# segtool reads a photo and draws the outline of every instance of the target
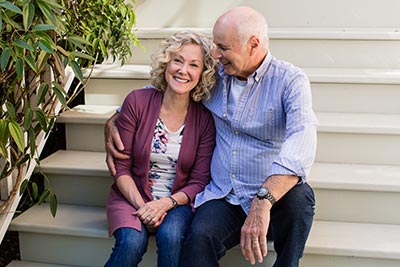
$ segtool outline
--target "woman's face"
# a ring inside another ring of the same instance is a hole
[[[171,61],[167,63],[165,75],[166,80],[168,85],[166,90],[174,93],[180,95],[185,95],[189,96],[190,92],[198,83],[200,79],[204,67],[203,54],[202,50],[200,46],[196,44],[185,44],[181,50],[172,55]]]

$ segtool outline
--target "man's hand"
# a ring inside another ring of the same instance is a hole
[[[128,159],[129,156],[120,152],[124,150],[124,146],[120,137],[116,123],[118,115],[118,113],[116,113],[106,122],[104,130],[105,143],[106,157],[106,162],[111,175],[114,176],[116,172],[114,161],[114,158],[124,159]]]
[[[260,264],[263,260],[263,256],[264,258],[267,254],[267,233],[269,225],[270,219],[270,210],[272,206],[268,200],[260,200],[256,198],[253,201],[248,215],[241,230],[241,236],[240,245],[242,253],[246,260],[249,261],[253,266],[257,260]]]

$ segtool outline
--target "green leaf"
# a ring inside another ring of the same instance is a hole
[[[30,156],[27,154],[25,154],[23,158],[17,163],[17,167],[19,168],[21,166],[30,159]]]
[[[54,25],[48,24],[39,24],[32,26],[32,30],[37,32],[41,31],[45,31],[54,30],[56,27]]]
[[[78,51],[73,51],[70,55],[71,57],[75,57],[84,58],[89,60],[93,60],[93,61],[96,59],[91,56]]]
[[[31,127],[28,131],[28,138],[29,142],[30,152],[31,157],[33,157],[35,154],[37,148],[36,141],[36,137],[34,129]],[[37,163],[38,165],[40,164],[38,163]]]
[[[8,158],[8,151],[7,153],[6,145],[8,141],[9,134],[8,127],[8,123],[10,123],[6,120],[2,119],[0,121],[0,153],[4,158]]]
[[[45,2],[41,1],[37,1],[37,3],[44,16],[46,17],[46,19],[54,25],[56,26],[58,24],[57,21],[57,20],[54,14],[51,10],[50,8]]]
[[[64,88],[59,84],[55,82],[53,82],[53,88],[52,88],[58,99],[64,107],[68,107],[66,101],[66,94]]]
[[[46,119],[45,114],[39,107],[36,111],[36,116],[39,123],[41,127],[41,129],[43,129],[47,134],[47,123]]]
[[[32,194],[34,199],[37,199],[39,194],[38,186],[36,182],[32,182],[31,184],[32,188]]]
[[[17,58],[15,62],[16,66],[17,77],[19,80],[22,79],[23,71],[23,60],[21,58]]]
[[[1,69],[3,72],[6,68],[9,62],[11,56],[11,52],[12,52],[11,48],[7,47],[6,47],[1,54],[0,59],[0,63]]]
[[[75,75],[79,80],[80,81],[83,83],[84,81],[83,75],[81,70],[78,64],[74,61],[70,61],[69,64],[69,65],[73,70],[75,74]]]
[[[36,73],[38,73],[38,67],[37,67],[35,62],[33,58],[29,55],[27,55],[24,57],[25,61],[32,70]]]
[[[0,32],[2,32],[3,26],[3,20],[1,12],[0,14]]]
[[[49,54],[52,54],[53,53],[53,49],[52,49],[50,44],[44,39],[41,39],[38,44],[39,47],[44,51]]]
[[[41,1],[46,3],[50,6],[56,9],[61,10],[63,9],[63,6],[59,5],[56,1],[52,0],[41,0]]]
[[[13,105],[13,104],[8,101],[5,103],[7,110],[7,112],[11,120],[15,121],[17,120],[16,115],[15,109]]]
[[[10,2],[6,1],[8,2],[0,2],[0,7],[2,7],[13,12],[18,14],[22,14],[22,13],[21,9],[17,6],[16,6]]]
[[[39,104],[43,102],[43,100],[44,100],[49,88],[49,85],[46,83],[42,83],[39,87],[37,95],[37,101],[36,105],[38,106]]]
[[[28,187],[29,181],[30,180],[26,179],[21,183],[20,190],[20,196],[23,195],[23,194],[26,190]]]
[[[50,190],[49,189],[45,189],[42,193],[39,199],[38,203],[39,205],[45,202],[48,197],[50,193]]]
[[[52,192],[50,194],[50,210],[53,217],[55,217],[56,216],[58,203],[56,195]]]
[[[30,45],[24,41],[19,39],[18,39],[14,41],[14,44],[19,47],[26,49],[27,49],[32,52],[34,51],[34,48]]]
[[[30,129],[32,125],[33,112],[31,108],[28,105],[28,108],[26,108],[24,116],[24,121],[23,126],[26,131]]]
[[[24,6],[23,9],[23,23],[25,31],[28,31],[32,23],[35,13],[35,7],[33,3],[32,2]]]
[[[14,140],[17,145],[18,149],[22,152],[24,152],[25,146],[24,138],[22,129],[16,121],[10,121],[8,125],[8,127],[10,134]]]

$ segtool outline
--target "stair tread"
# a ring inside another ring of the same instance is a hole
[[[351,133],[374,134],[385,134],[396,135],[400,134],[400,114],[388,114],[366,113],[351,113],[329,112],[316,112],[319,122],[318,131],[321,132]],[[100,124],[104,124],[115,112],[118,107],[114,106],[86,105],[78,105],[70,110],[66,111],[59,115],[58,122],[65,123]]]
[[[382,165],[349,164],[341,163],[330,163],[316,162],[313,166],[308,180],[312,186],[316,188],[333,189],[377,191],[396,192],[400,192],[400,166]],[[65,150],[59,150],[41,161],[41,168],[43,172],[47,173],[87,175],[110,177],[108,169],[105,162],[105,152],[96,152]]]
[[[368,68],[335,68],[321,67],[317,68],[313,67],[301,67],[308,76],[311,82],[318,82],[325,83],[323,82],[344,83],[361,83],[384,84],[386,83],[391,84],[400,84],[400,70],[396,69],[384,69],[378,68],[374,69]],[[126,79],[150,79],[149,71],[150,69],[148,65],[125,64],[122,68],[119,64],[98,64],[94,69],[91,78],[94,79],[119,79],[117,78]]]
[[[359,223],[336,222],[324,221],[315,221],[312,228],[306,247],[306,253],[327,254],[331,255],[352,256],[375,258],[400,259],[400,225],[377,224]]]
[[[318,131],[323,132],[357,133],[372,134],[392,134],[396,135],[400,134],[400,114],[389,114],[355,113],[322,112],[316,112],[319,122]]]
[[[64,265],[52,264],[42,263],[27,261],[13,261],[6,267],[76,267],[74,266],[68,265]]]
[[[58,116],[57,122],[62,123],[77,123],[98,124],[104,124],[106,120],[112,116],[117,110],[118,106],[91,105],[77,105],[69,110],[65,111]]]
[[[313,225],[309,239],[306,246],[306,253],[366,257],[400,259],[400,225],[374,224],[337,222],[319,221],[315,221]],[[63,235],[71,235],[86,236],[102,238],[109,238],[107,232],[107,222],[104,208],[70,205],[59,204],[57,215],[54,219],[50,214],[48,204],[43,204],[39,206],[35,206],[14,219],[11,225],[11,229],[16,231],[41,233]]]
[[[349,164],[339,163],[328,163],[316,162],[313,166],[308,180],[313,187],[318,188],[330,189],[351,190],[379,191],[392,192],[400,192],[400,166],[382,165]]]
[[[52,154],[41,161],[40,167],[42,171],[48,174],[54,173],[61,174],[90,175],[110,177],[109,171],[105,162],[105,152],[76,151],[72,150],[59,150]]]
[[[64,235],[81,236],[101,238],[108,238],[106,212],[104,207],[84,206],[80,205],[58,204],[56,217],[51,216],[49,204],[45,203],[40,205],[36,205],[26,211],[14,219],[9,228],[14,231],[27,232],[44,233],[49,234]]]
[[[400,40],[400,33],[397,28],[379,27],[370,28],[352,27],[343,28],[333,27],[269,27],[269,37],[272,39],[278,38],[295,39],[345,39],[364,40],[362,39],[371,40]],[[136,33],[140,39],[144,39],[165,38],[169,37],[176,32],[189,29],[204,33],[210,37],[212,36],[212,27],[166,27],[162,28],[158,27],[141,27]]]

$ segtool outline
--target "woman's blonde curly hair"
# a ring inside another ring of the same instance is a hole
[[[152,61],[150,74],[151,76],[150,80],[152,85],[161,91],[165,92],[167,85],[165,74],[167,63],[169,63],[175,53],[182,49],[183,46],[187,44],[196,44],[200,46],[203,52],[204,68],[199,81],[195,88],[191,90],[190,95],[193,100],[197,102],[209,98],[211,89],[215,83],[215,74],[217,67],[217,62],[211,55],[214,45],[212,41],[202,33],[198,33],[191,31],[182,31],[176,33],[169,38],[161,42],[161,49],[156,53],[152,55]]]

